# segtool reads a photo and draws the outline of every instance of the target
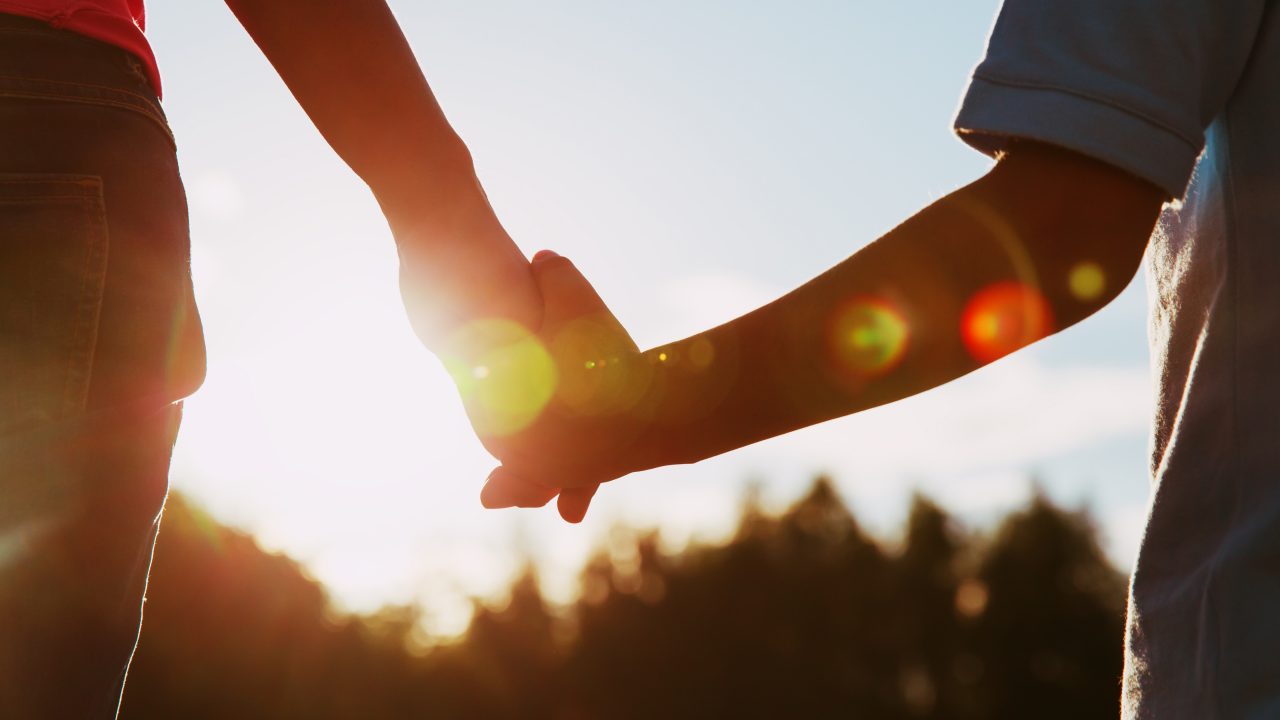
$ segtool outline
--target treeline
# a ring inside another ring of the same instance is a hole
[[[328,606],[323,590],[287,558],[262,552],[249,537],[220,526],[179,498],[171,499],[155,558],[143,636],[125,694],[123,720],[262,718],[322,720],[385,718],[579,720],[747,718],[1068,718],[1117,717],[1123,624],[1124,578],[1105,561],[1089,518],[1037,497],[988,536],[965,533],[933,502],[917,497],[896,551],[865,534],[827,480],[819,479],[807,495],[781,516],[770,516],[749,503],[734,537],[723,545],[691,547],[676,555],[664,554],[652,534],[598,553],[582,571],[581,597],[569,608],[551,608],[543,599],[532,571],[514,582],[509,603],[478,607],[467,633],[455,642],[426,649],[411,640],[417,615],[411,608],[393,608],[373,616],[340,616]]]

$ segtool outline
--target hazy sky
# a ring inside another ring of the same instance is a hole
[[[175,460],[174,483],[225,520],[304,561],[346,608],[369,609],[385,602],[423,601],[437,630],[459,630],[471,595],[495,592],[527,555],[545,563],[547,589],[561,598],[572,590],[577,564],[616,521],[660,526],[672,543],[725,533],[736,517],[745,484],[759,481],[767,502],[780,506],[796,497],[816,472],[828,470],[863,521],[878,531],[896,528],[912,489],[922,488],[976,524],[1026,499],[1033,471],[1053,496],[1069,504],[1092,503],[1117,561],[1131,561],[1146,501],[1147,368],[1144,293],[1141,279],[1111,307],[1070,332],[931,394],[769,442],[692,467],[649,472],[606,486],[582,527],[562,525],[552,510],[490,512],[479,508],[478,489],[492,462],[471,434],[445,373],[413,338],[399,306],[393,242],[367,190],[327,147],[221,2],[155,2],[149,18],[191,203],[195,280],[210,350],[209,382],[190,402]],[[498,214],[526,253],[549,247],[576,260],[644,347],[679,338],[751,309],[822,271],[946,192],[981,175],[990,162],[954,139],[949,124],[970,70],[981,56],[996,2],[733,2],[726,0],[624,2],[475,0],[401,2],[392,3],[447,113],[469,145]]]

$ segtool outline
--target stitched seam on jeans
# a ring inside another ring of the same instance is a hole
[[[9,198],[0,198],[0,204],[7,205],[19,204],[28,205],[33,202],[48,201],[58,201],[68,205],[72,201],[91,201],[93,197],[82,195],[32,195],[30,196],[17,196]]]
[[[70,81],[7,75],[0,75],[0,81],[11,80],[26,84],[45,84],[53,86],[59,86],[71,90],[78,88],[87,88],[125,95],[138,99],[150,109],[160,112],[155,101],[145,95],[129,90],[120,87],[75,81]]]
[[[20,98],[106,106],[132,111],[149,119],[163,131],[170,144],[176,148],[176,141],[171,130],[165,122],[151,112],[132,103],[111,100],[103,98],[94,98],[77,96],[71,97],[54,93],[47,93],[0,90],[0,98]]]
[[[102,290],[105,280],[105,255],[108,241],[106,217],[100,186],[97,202],[87,198],[83,208],[85,219],[85,250],[72,344],[64,385],[62,414],[69,415],[83,411],[87,399],[102,301]]]
[[[973,78],[1008,87],[1054,91],[1070,95],[1101,104],[1139,119],[1171,134],[1188,145],[1194,150],[1198,151],[1199,147],[1197,142],[1166,122],[1144,112],[1136,110],[1124,104],[1106,96],[1052,83],[1004,78],[985,71],[974,71]]]
[[[81,188],[81,193],[77,195],[32,195],[31,198],[48,197],[95,197],[98,179],[94,176],[75,174],[54,174],[0,173],[0,186],[16,186],[25,187],[40,186],[77,187]]]
[[[97,84],[7,75],[0,75],[0,97],[20,97],[58,100],[68,102],[82,102],[90,104],[100,104],[127,108],[143,114],[158,124],[175,147],[176,143],[166,117],[155,99],[123,88]],[[86,90],[95,93],[89,95]]]
[[[79,181],[71,179],[66,179],[50,180],[34,178],[28,179],[3,179],[3,175],[13,175],[9,173],[4,173],[0,178],[0,185],[19,185],[23,186],[40,185],[68,185],[83,184],[83,181]],[[92,195],[79,195],[76,197],[84,197]]]
[[[162,116],[158,115],[150,105],[144,101],[135,102],[132,98],[116,98],[101,96],[94,96],[79,94],[74,95],[52,91],[45,91],[29,89],[5,89],[0,86],[0,97],[34,97],[72,102],[79,102],[91,104],[105,104],[132,109],[153,119],[159,121]]]
[[[118,100],[104,97],[72,96],[51,92],[16,90],[6,90],[0,89],[0,97],[14,97],[44,99],[75,103],[106,105],[132,110],[157,121],[157,117],[146,108],[126,100]]]

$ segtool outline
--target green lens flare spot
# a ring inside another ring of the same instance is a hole
[[[862,297],[844,305],[836,314],[832,325],[830,343],[835,353],[837,362],[847,371],[860,375],[877,375],[889,371],[899,363],[907,349],[909,337],[908,323],[900,311],[886,300],[873,297]]]
[[[536,420],[555,394],[558,377],[554,361],[539,339],[518,323],[500,319],[487,319],[468,324],[456,334],[449,346],[458,348],[465,359],[457,358],[446,361],[446,366],[458,387],[473,423],[480,434],[503,436],[514,434],[526,428]]]

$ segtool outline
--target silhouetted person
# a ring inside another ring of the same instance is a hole
[[[143,596],[181,405],[204,379],[204,345],[190,281],[187,212],[171,134],[159,101],[160,77],[145,36],[143,0],[0,0],[0,718],[114,718],[127,668],[137,638]],[[499,225],[476,179],[467,149],[448,124],[384,1],[229,0],[229,4],[330,144],[373,191],[392,229],[400,252],[402,289],[416,331],[435,348],[457,323],[476,317],[503,317],[535,328],[542,308],[525,259]]]

